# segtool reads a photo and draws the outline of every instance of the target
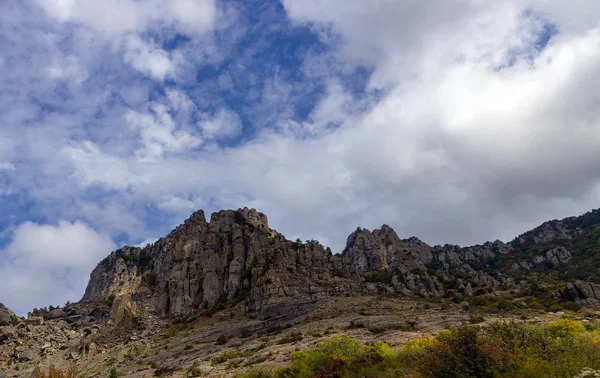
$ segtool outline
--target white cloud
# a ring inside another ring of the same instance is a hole
[[[49,78],[58,80],[67,79],[73,80],[75,83],[79,84],[87,79],[88,74],[85,68],[81,66],[77,57],[73,56],[68,56],[66,57],[62,57],[55,59],[52,65],[47,68],[48,74],[51,77]]]
[[[16,169],[15,165],[13,163],[7,162],[0,162],[0,171],[15,171]]]
[[[202,130],[204,136],[209,139],[224,139],[234,137],[240,134],[242,127],[241,121],[239,115],[232,111],[225,109],[221,109],[213,116],[205,115],[199,125]]]
[[[97,145],[90,141],[85,141],[80,144],[74,144],[63,148],[62,153],[65,157],[76,165],[77,169],[74,174],[75,181],[80,185],[84,187],[90,186],[96,183],[100,183],[105,184],[114,189],[127,189],[131,183],[138,179],[130,169],[128,162],[117,157],[104,154]]]
[[[270,215],[274,226],[293,233],[301,230],[306,238],[321,234],[339,250],[347,233],[358,225],[373,227],[385,222],[394,225],[402,236],[418,235],[428,241],[471,243],[500,237],[508,238],[545,219],[584,211],[594,206],[593,195],[600,176],[596,162],[600,116],[596,106],[600,93],[590,84],[598,73],[598,28],[556,38],[538,57],[530,51],[542,24],[514,4],[486,6],[463,4],[447,14],[428,15],[424,22],[432,27],[422,35],[422,22],[402,23],[383,12],[412,19],[403,6],[393,2],[377,10],[365,10],[356,2],[345,11],[355,10],[349,19],[364,19],[366,23],[387,23],[372,33],[391,33],[389,37],[371,33],[377,52],[372,80],[387,90],[378,102],[357,99],[337,80],[328,80],[326,94],[305,122],[290,121],[289,113],[274,108],[281,135],[262,130],[257,139],[237,148],[219,149],[186,158],[156,160],[143,170],[136,162],[126,163],[145,180],[132,183],[131,189],[143,197],[163,201],[165,196],[216,198],[225,208],[254,204]],[[367,40],[337,22],[350,22],[319,8],[313,21],[333,23],[344,36],[355,57],[365,60],[371,49],[360,50]],[[206,139],[239,133],[239,123],[220,115],[199,124]],[[293,91],[277,74],[265,87],[260,107],[266,110]],[[417,40],[403,37],[397,44],[392,36],[404,33],[414,36]],[[371,19],[363,14],[375,13],[383,19]],[[441,35],[451,28],[454,32],[443,39]],[[341,126],[324,133],[332,123]],[[571,204],[570,211],[564,214],[565,203]],[[396,70],[393,62],[403,63]],[[308,135],[314,138],[297,140]]]
[[[176,65],[173,61],[169,53],[135,36],[131,36],[126,40],[125,49],[124,60],[140,72],[148,74],[158,80],[163,80],[168,77],[175,75],[176,69]]]
[[[90,272],[100,260],[117,247],[109,237],[96,231],[84,222],[75,222],[59,221],[57,225],[40,224],[29,222],[23,223],[14,229],[11,242],[3,249],[3,257],[0,261],[0,275],[2,279],[2,291],[0,291],[0,301],[19,313],[23,314],[36,306],[47,305],[63,305],[67,300],[78,301],[83,294]]]
[[[171,152],[176,153],[195,148],[202,144],[203,140],[198,136],[192,134],[180,129],[169,113],[169,109],[166,105],[155,103],[150,105],[150,111],[145,113],[130,111],[125,115],[125,119],[129,127],[133,130],[139,132],[142,146],[136,153],[141,159],[152,159],[160,157],[167,153]]]
[[[132,32],[142,32],[154,22],[163,22],[196,32],[204,32],[212,28],[216,17],[216,5],[215,0],[144,0],[140,1],[132,0],[106,0],[102,1],[88,0],[36,0],[39,6],[43,8],[49,15],[61,22],[69,22],[85,26],[109,38]]]
[[[199,201],[195,201],[188,199],[175,196],[169,196],[163,200],[158,203],[158,207],[162,210],[168,212],[175,213],[182,217],[186,217],[199,208]]]

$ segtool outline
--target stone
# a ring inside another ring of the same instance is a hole
[[[70,315],[72,316],[68,316],[67,321],[71,323],[74,323],[80,321],[83,317],[83,315]]]
[[[67,314],[62,310],[64,309],[56,308],[58,309],[54,309],[48,313],[47,318],[48,319],[50,320],[62,318],[66,318],[67,316]]]
[[[1,327],[0,328],[0,335],[6,336],[5,337],[5,339],[13,339],[16,337],[16,333],[13,327],[9,326],[3,326]]]
[[[18,356],[18,360],[24,362],[31,362],[37,359],[37,355],[33,352],[30,350],[26,350],[24,351],[19,353]]]
[[[0,324],[8,324],[12,322],[12,320],[10,315],[7,310],[0,309]]]
[[[43,325],[44,323],[44,318],[40,316],[28,316],[30,317],[26,320],[27,324],[34,325]]]
[[[136,316],[137,312],[137,305],[136,303],[129,294],[118,297],[114,300],[110,315],[109,324],[114,325],[112,326],[117,327],[127,318],[132,318]]]
[[[56,324],[59,328],[64,329],[68,329],[70,330],[72,328],[70,324],[64,320],[61,320]]]

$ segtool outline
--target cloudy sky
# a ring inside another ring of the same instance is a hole
[[[197,208],[207,211],[248,206],[267,213],[272,226],[290,238],[317,239],[340,253],[348,234],[358,226],[373,228],[387,222],[403,237],[415,235],[429,243],[473,244],[496,239],[507,240],[545,220],[578,214],[599,206],[600,192],[600,2],[593,0],[525,0],[503,1],[469,0],[243,0],[4,0],[0,6],[0,301],[22,313],[32,308],[79,300],[95,263],[122,244],[138,244],[164,235]]]

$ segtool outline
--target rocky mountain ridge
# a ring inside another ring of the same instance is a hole
[[[547,222],[507,243],[496,241],[468,247],[449,245],[431,247],[417,238],[402,239],[387,225],[372,231],[360,228],[351,233],[341,254],[334,254],[317,241],[291,241],[270,227],[267,216],[253,209],[244,208],[236,210],[223,210],[212,214],[208,222],[202,210],[196,212],[167,236],[143,248],[125,247],[110,254],[92,273],[83,301],[100,301],[110,296],[130,295],[145,311],[159,315],[185,315],[199,311],[207,311],[226,306],[257,316],[271,316],[285,308],[309,304],[326,297],[381,292],[424,297],[454,297],[458,299],[505,289],[523,288],[532,281],[523,278],[523,271],[569,264],[573,255],[566,246],[551,244],[557,241],[573,240],[596,227],[599,222],[597,210],[581,216]],[[584,301],[588,298],[582,293],[575,299]]]

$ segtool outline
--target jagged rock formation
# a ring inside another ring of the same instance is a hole
[[[208,222],[200,209],[167,236],[144,248],[125,247],[110,254],[93,272],[83,300],[100,301],[112,296],[130,295],[141,311],[163,315],[178,315],[210,310],[226,304],[246,313],[266,316],[331,296],[378,292],[398,293],[426,297],[465,297],[492,292],[500,288],[511,289],[527,283],[513,279],[514,272],[557,266],[568,266],[574,254],[564,246],[551,244],[564,240],[575,241],[583,233],[595,227],[598,212],[591,212],[582,217],[548,222],[508,243],[497,241],[464,248],[448,245],[431,247],[417,238],[400,239],[393,229],[386,225],[372,231],[359,228],[348,237],[345,249],[337,256],[316,241],[293,242],[269,227],[267,216],[251,208],[214,212]]]
[[[392,228],[386,225],[372,231],[359,228],[348,237],[346,248],[340,255],[336,255],[316,241],[293,242],[269,227],[267,217],[253,209],[245,209],[217,211],[207,222],[203,211],[198,211],[167,236],[144,248],[125,247],[110,254],[93,272],[83,300],[99,301],[111,296],[131,295],[147,311],[161,315],[177,315],[210,309],[225,304],[236,304],[247,313],[267,315],[271,312],[280,312],[287,306],[293,307],[331,296],[378,292],[400,293],[427,297],[448,295],[448,289],[456,289],[456,295],[473,296],[473,286],[486,291],[499,287],[501,282],[482,272],[475,270],[469,263],[481,262],[498,254],[510,254],[511,247],[499,241],[481,246],[462,248],[455,246],[431,247],[416,238],[401,240]],[[467,282],[457,281],[457,274],[469,277]]]

